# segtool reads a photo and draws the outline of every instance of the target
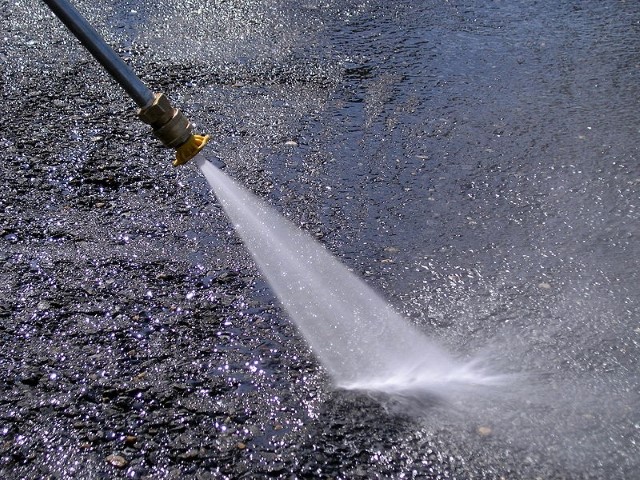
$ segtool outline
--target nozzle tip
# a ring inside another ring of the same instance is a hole
[[[186,142],[176,149],[176,157],[172,165],[175,167],[185,164],[199,153],[205,146],[210,139],[210,135],[200,135],[192,134],[190,138]]]

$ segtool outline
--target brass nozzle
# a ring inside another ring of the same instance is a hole
[[[182,165],[190,160],[198,154],[202,150],[209,140],[210,136],[208,135],[198,135],[194,134],[182,145],[176,149],[176,158],[173,162],[173,166],[176,167]]]
[[[174,166],[182,165],[192,158],[204,147],[210,136],[193,135],[193,127],[189,120],[177,109],[173,108],[168,99],[163,93],[156,93],[152,102],[138,111],[138,115],[141,120],[151,126],[155,135],[166,147],[176,149],[176,158],[173,163]]]

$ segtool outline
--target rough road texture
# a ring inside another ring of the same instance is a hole
[[[614,426],[583,414],[580,427],[619,442],[601,449],[611,461],[597,465],[588,457],[600,444],[574,456],[572,438],[539,427],[537,440],[505,438],[488,426],[491,417],[466,418],[463,409],[445,422],[428,408],[417,417],[358,393],[335,392],[258,273],[195,168],[171,169],[170,155],[153,140],[124,95],[42,7],[31,1],[0,1],[2,88],[0,131],[2,190],[0,205],[0,478],[81,478],[630,478],[639,465],[632,446],[638,439],[638,158],[638,134],[639,12],[626,2],[593,2],[594,13],[560,2],[557,10],[496,3],[496,11],[479,2],[399,2],[392,8],[385,2],[203,2],[111,2],[104,8],[86,0],[76,2],[153,89],[165,92],[216,139],[211,148],[227,162],[231,173],[329,246],[424,327],[458,348],[478,348],[494,338],[510,340],[510,359],[560,373],[554,387],[578,375],[614,378],[607,390],[621,406]],[[585,41],[594,30],[599,39],[629,31],[616,42],[572,44],[573,32]],[[516,430],[528,420],[528,412],[514,411],[508,419]],[[163,26],[163,17],[184,27],[184,38]],[[607,91],[586,90],[592,79]],[[600,17],[611,20],[602,35]]]

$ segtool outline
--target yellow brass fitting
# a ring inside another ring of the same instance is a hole
[[[204,147],[210,139],[210,135],[201,135],[193,134],[185,143],[176,149],[176,158],[173,162],[173,166],[176,167],[182,165],[190,160],[198,154]]]
[[[188,119],[177,109],[173,108],[168,99],[162,92],[155,95],[153,102],[139,110],[138,115],[142,121],[152,126],[155,136],[167,147],[172,148],[176,148],[183,144],[188,140],[192,133],[192,126]]]
[[[194,157],[206,144],[209,139],[208,135],[204,136],[192,134],[193,126],[180,110],[173,108],[167,97],[162,93],[156,93],[152,102],[138,111],[138,115],[141,120],[151,126],[156,137],[167,147],[176,149],[176,158],[173,163],[174,166],[182,165]]]

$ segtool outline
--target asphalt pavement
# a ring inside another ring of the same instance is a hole
[[[9,479],[214,478],[634,479],[640,469],[640,402],[638,370],[640,325],[639,233],[640,173],[640,9],[635,1],[417,1],[258,0],[73,2],[153,90],[165,92],[213,140],[206,153],[225,162],[227,172],[316,238],[420,329],[461,359],[481,355],[491,367],[515,377],[513,384],[442,403],[337,390],[275,298],[194,165],[173,169],[170,156],[136,117],[134,104],[39,2],[0,0],[1,171],[0,227],[0,477]]]

